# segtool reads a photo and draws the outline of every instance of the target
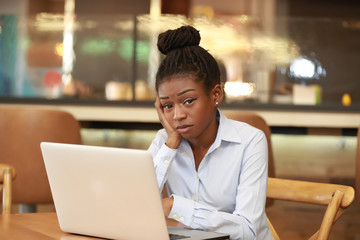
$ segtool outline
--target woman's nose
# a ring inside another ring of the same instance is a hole
[[[185,118],[186,117],[186,113],[185,112],[182,108],[182,107],[178,105],[179,106],[175,106],[173,118],[175,120],[180,120]]]

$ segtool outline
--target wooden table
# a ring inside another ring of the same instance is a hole
[[[61,231],[58,222],[57,217],[55,212],[50,212],[46,213],[28,213],[20,214],[0,215],[0,239],[23,240],[49,240],[53,239],[60,240],[75,240],[94,239],[98,239],[100,238],[95,238],[76,235],[71,234]],[[168,219],[166,223],[170,226],[177,226],[181,227],[176,221]]]

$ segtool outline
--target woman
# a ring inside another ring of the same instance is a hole
[[[169,30],[159,35],[158,40],[158,48],[166,57],[159,67],[156,77],[157,98],[155,105],[159,119],[164,128],[160,130],[149,149],[153,157],[160,192],[165,185],[170,197],[163,197],[163,207],[165,216],[172,218],[192,228],[231,234],[231,239],[272,239],[266,218],[265,209],[267,182],[267,145],[266,138],[263,132],[244,123],[227,119],[217,108],[223,98],[223,92],[220,82],[220,74],[216,60],[205,50],[199,46],[200,40],[200,34],[196,29],[190,26],[184,26],[174,30]]]

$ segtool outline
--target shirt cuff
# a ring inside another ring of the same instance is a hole
[[[155,159],[156,161],[155,166],[156,164],[156,167],[165,171],[166,171],[172,161],[173,160],[174,160],[177,150],[178,149],[172,149],[163,144],[163,145],[159,150],[157,154]]]
[[[176,220],[184,224],[184,225],[191,226],[192,220],[193,222],[194,208],[194,201],[190,199],[187,199],[183,197],[175,195],[170,196],[174,198],[174,202],[172,208],[168,217],[169,218]]]

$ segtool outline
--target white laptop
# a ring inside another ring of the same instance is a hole
[[[41,148],[61,231],[78,234],[113,239],[138,240],[156,240],[169,239],[169,235],[175,235],[176,240],[179,234],[188,237],[186,239],[229,239],[228,235],[210,232],[179,228],[167,227],[161,204],[161,199],[158,187],[151,155],[147,150],[140,150],[55,143],[42,142]]]

